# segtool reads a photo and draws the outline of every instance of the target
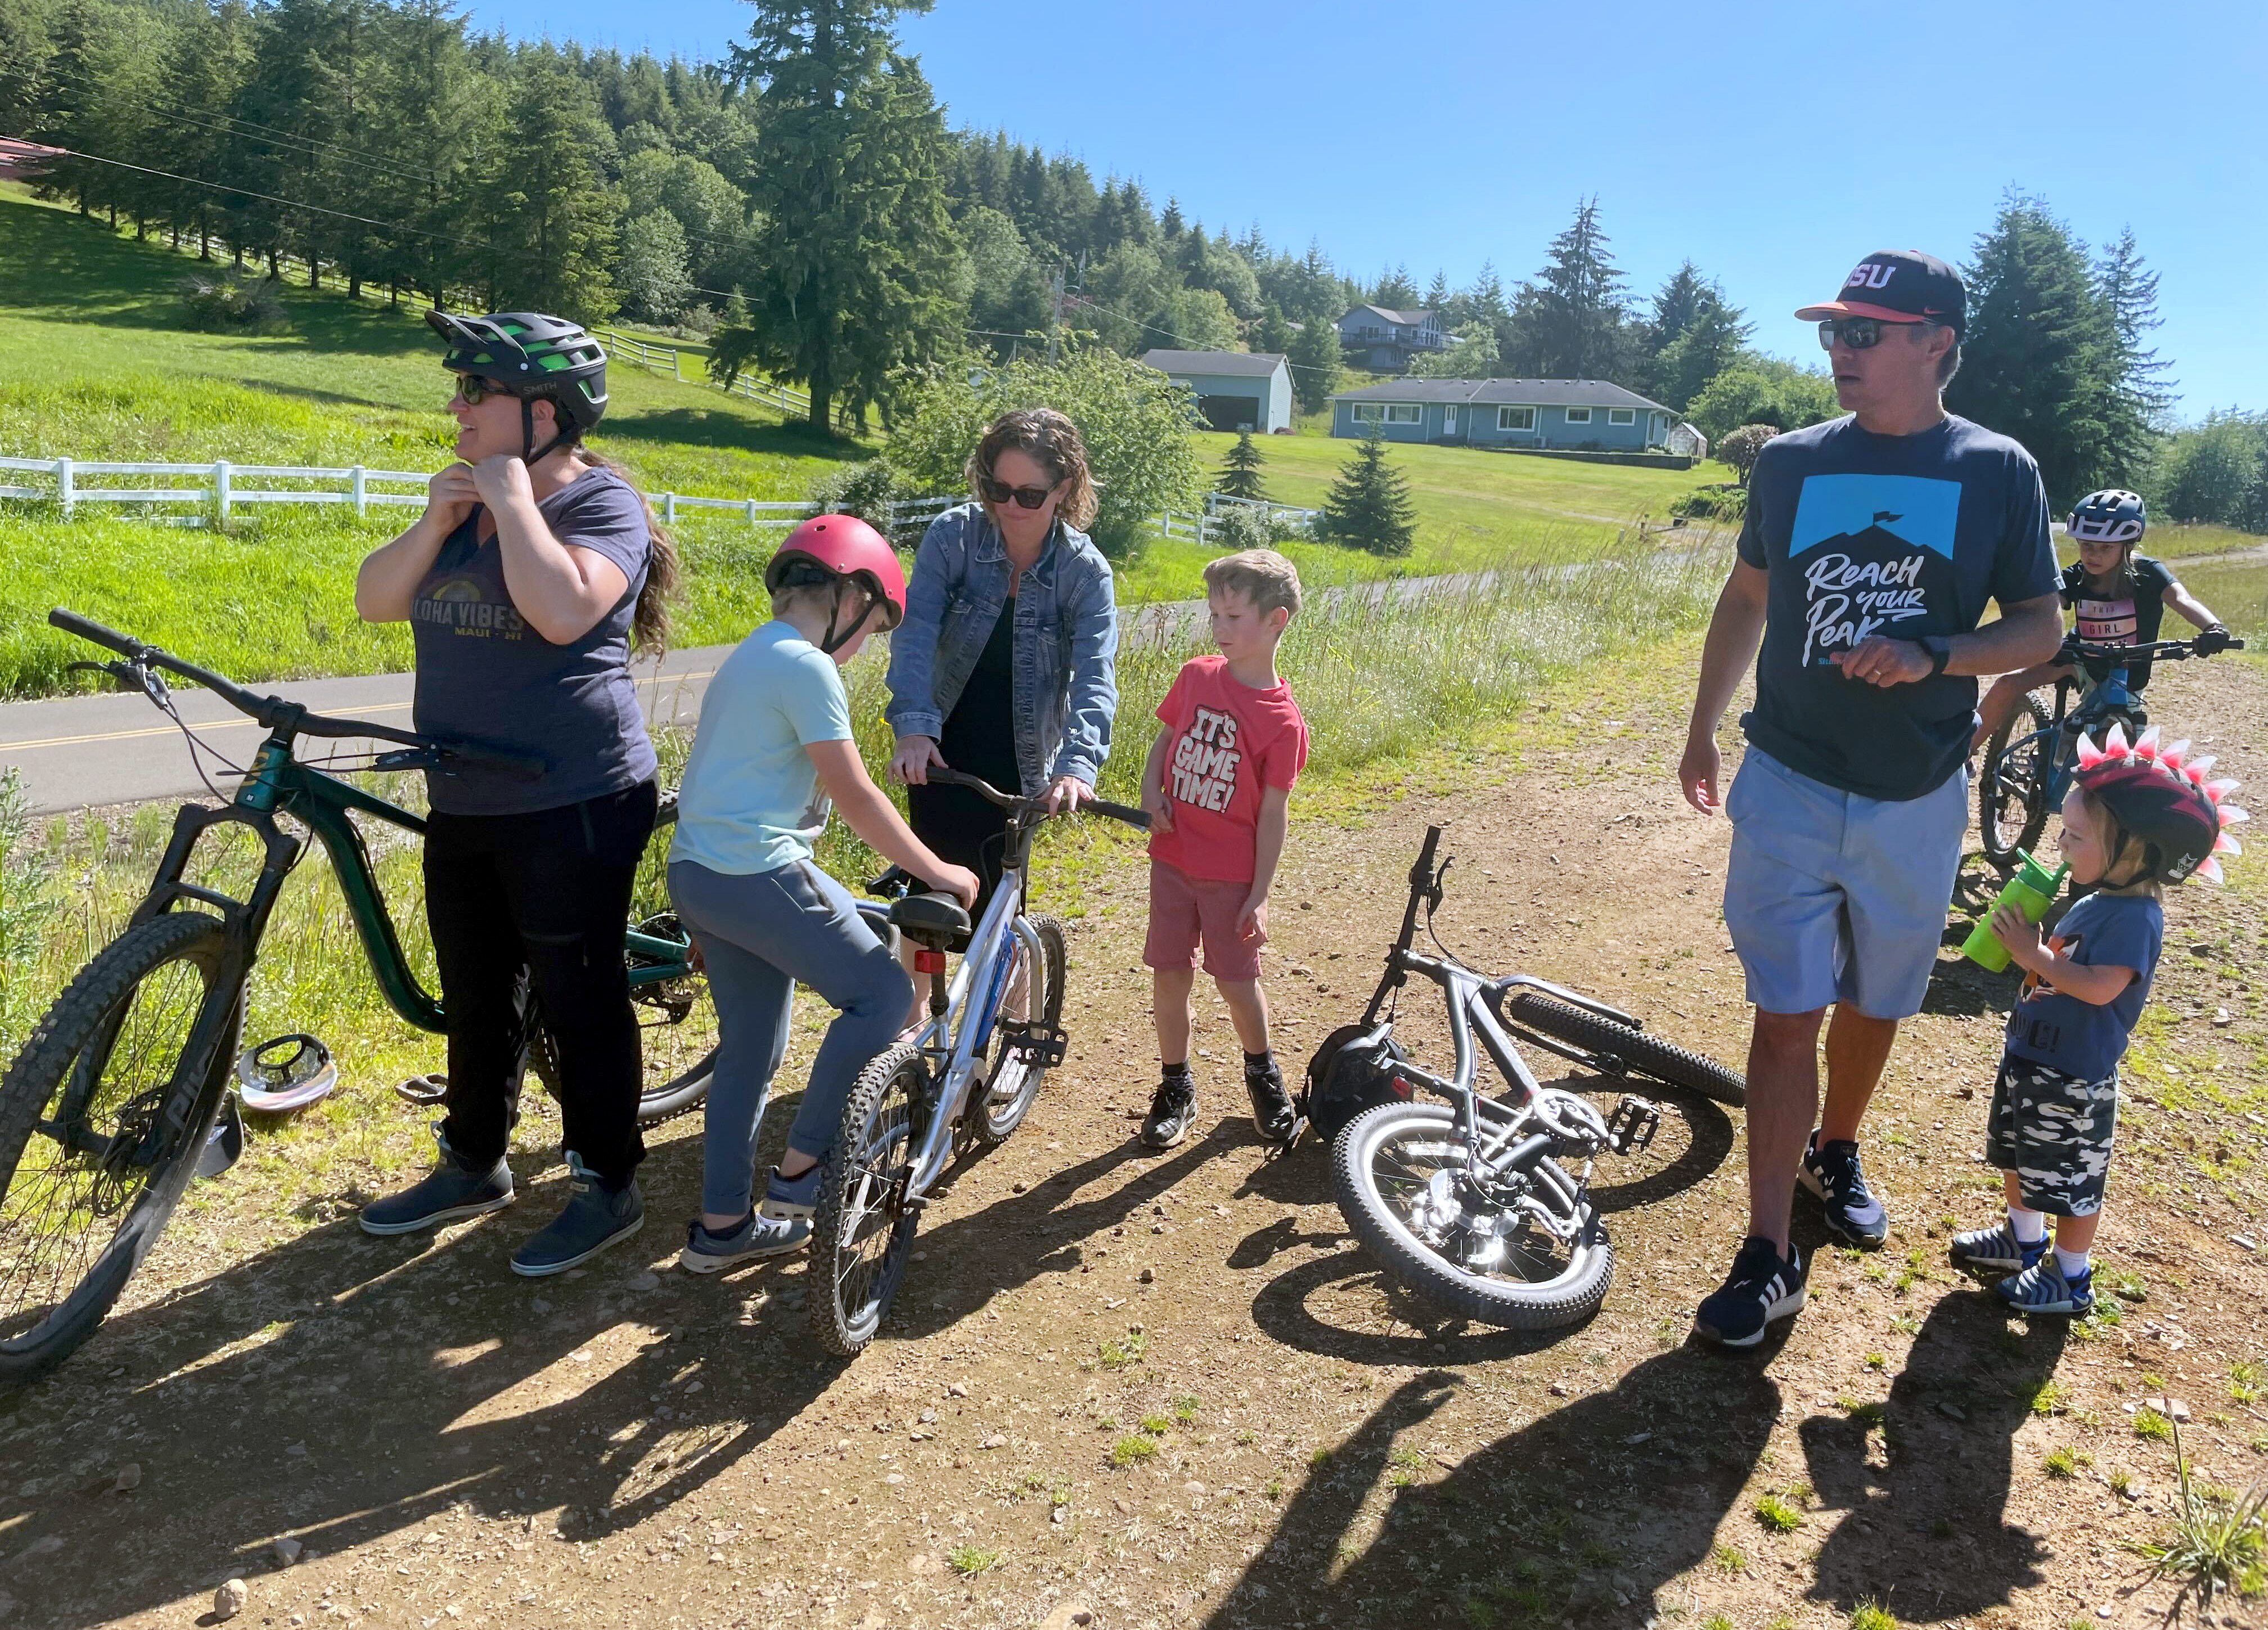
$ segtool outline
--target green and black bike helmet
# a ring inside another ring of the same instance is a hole
[[[596,340],[577,323],[549,314],[520,312],[468,316],[430,311],[426,320],[447,343],[442,365],[453,374],[477,376],[497,384],[523,402],[524,459],[530,466],[569,437],[564,430],[540,450],[535,447],[531,402],[549,399],[578,439],[597,426],[607,407],[606,354]]]

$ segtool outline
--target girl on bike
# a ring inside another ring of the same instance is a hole
[[[2075,612],[2074,638],[2089,643],[2120,645],[2146,644],[2158,639],[2163,610],[2169,606],[2203,631],[2196,643],[2199,655],[2213,655],[2226,647],[2229,632],[2209,608],[2187,591],[2162,563],[2136,551],[2147,525],[2144,501],[2138,494],[2120,489],[2092,492],[2072,511],[2066,527],[2079,551],[2079,559],[2063,570],[2060,592],[2064,603]],[[1971,741],[1972,755],[2011,718],[2029,691],[2080,675],[2080,664],[2059,654],[2056,660],[1999,677],[1979,704],[1980,724]],[[2129,668],[2127,689],[2139,696],[2149,681],[2152,664],[2142,660]]]
[[[703,1214],[689,1226],[681,1265],[701,1273],[792,1250],[806,1238],[841,1110],[861,1069],[895,1038],[912,993],[910,980],[858,911],[850,896],[812,861],[833,803],[854,832],[890,861],[966,905],[977,896],[977,878],[924,845],[865,774],[854,738],[841,669],[875,632],[898,625],[907,605],[903,575],[889,542],[858,518],[830,513],[803,523],[785,541],[765,571],[774,616],[725,659],[710,685],[681,785],[667,878],[674,905],[701,952],[719,1022],[719,1049],[705,1110]],[[801,982],[838,1010],[813,1064],[809,1083],[758,1215],[752,1204],[756,1136],[770,1081],[786,1051],[793,989]]]
[[[945,512],[928,526],[916,555],[903,624],[891,638],[886,718],[897,736],[889,773],[908,785],[912,830],[941,856],[977,874],[983,886],[973,911],[979,917],[1001,877],[1006,813],[968,788],[927,783],[930,767],[948,767],[1069,811],[1089,799],[1108,752],[1116,702],[1115,667],[1117,632],[1111,569],[1081,527],[1091,522],[1097,505],[1086,449],[1077,427],[1062,413],[1038,408],[1008,412],[990,424],[965,466],[974,501]],[[1010,990],[1012,1013],[1022,982]]]
[[[505,1151],[528,1035],[525,1008],[531,988],[555,1046],[571,1196],[562,1213],[512,1254],[513,1272],[536,1277],[563,1272],[642,1227],[644,1204],[633,1175],[644,1153],[636,1118],[643,1066],[622,947],[637,866],[655,822],[658,768],[628,668],[630,648],[660,649],[678,567],[672,542],[622,473],[582,446],[606,408],[605,352],[581,328],[561,318],[524,312],[466,318],[427,314],[446,345],[442,365],[455,376],[456,461],[432,478],[420,520],[361,563],[355,606],[365,621],[411,623],[416,657],[416,729],[525,758],[545,767],[525,778],[477,766],[427,777],[431,812],[423,855],[426,905],[447,1026],[447,1086],[438,1162],[425,1180],[364,1208],[361,1226],[372,1234],[399,1235],[502,1208],[515,1198]]]

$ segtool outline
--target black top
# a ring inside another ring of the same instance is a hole
[[[2134,581],[2132,590],[2115,585],[2107,595],[2089,587],[2084,564],[2074,561],[2061,575],[2061,595],[2065,604],[2073,609],[2076,638],[2089,643],[2111,645],[2148,644],[2159,638],[2164,609],[2163,596],[2177,581],[2169,569],[2156,559],[2137,554],[2132,561]],[[2128,666],[2128,690],[2138,694],[2148,684],[2153,665],[2146,660]],[[2112,665],[2098,659],[2088,659],[2083,663],[2091,676],[2100,681]]]
[[[1020,771],[1016,760],[1013,724],[1013,627],[1017,601],[1012,594],[1005,602],[971,675],[942,728],[939,749],[949,767],[982,778],[1012,795],[1021,792]]]

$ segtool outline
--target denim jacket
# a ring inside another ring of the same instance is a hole
[[[1086,535],[1057,520],[1038,560],[1023,573],[1016,600],[1012,662],[1013,740],[1025,795],[1037,795],[1054,777],[1069,775],[1093,785],[1108,755],[1116,701],[1115,660],[1118,635],[1110,568]],[[887,682],[891,699],[884,715],[897,736],[938,737],[969,679],[1008,596],[1009,563],[1000,533],[977,503],[946,510],[928,526],[916,554],[904,620],[891,634]]]

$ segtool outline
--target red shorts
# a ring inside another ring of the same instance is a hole
[[[1248,882],[1194,879],[1170,863],[1153,859],[1151,867],[1148,933],[1143,958],[1147,966],[1162,970],[1189,969],[1197,965],[1197,951],[1202,942],[1204,971],[1222,982],[1248,982],[1259,978],[1263,935],[1243,940],[1238,933],[1238,921],[1251,889]]]

